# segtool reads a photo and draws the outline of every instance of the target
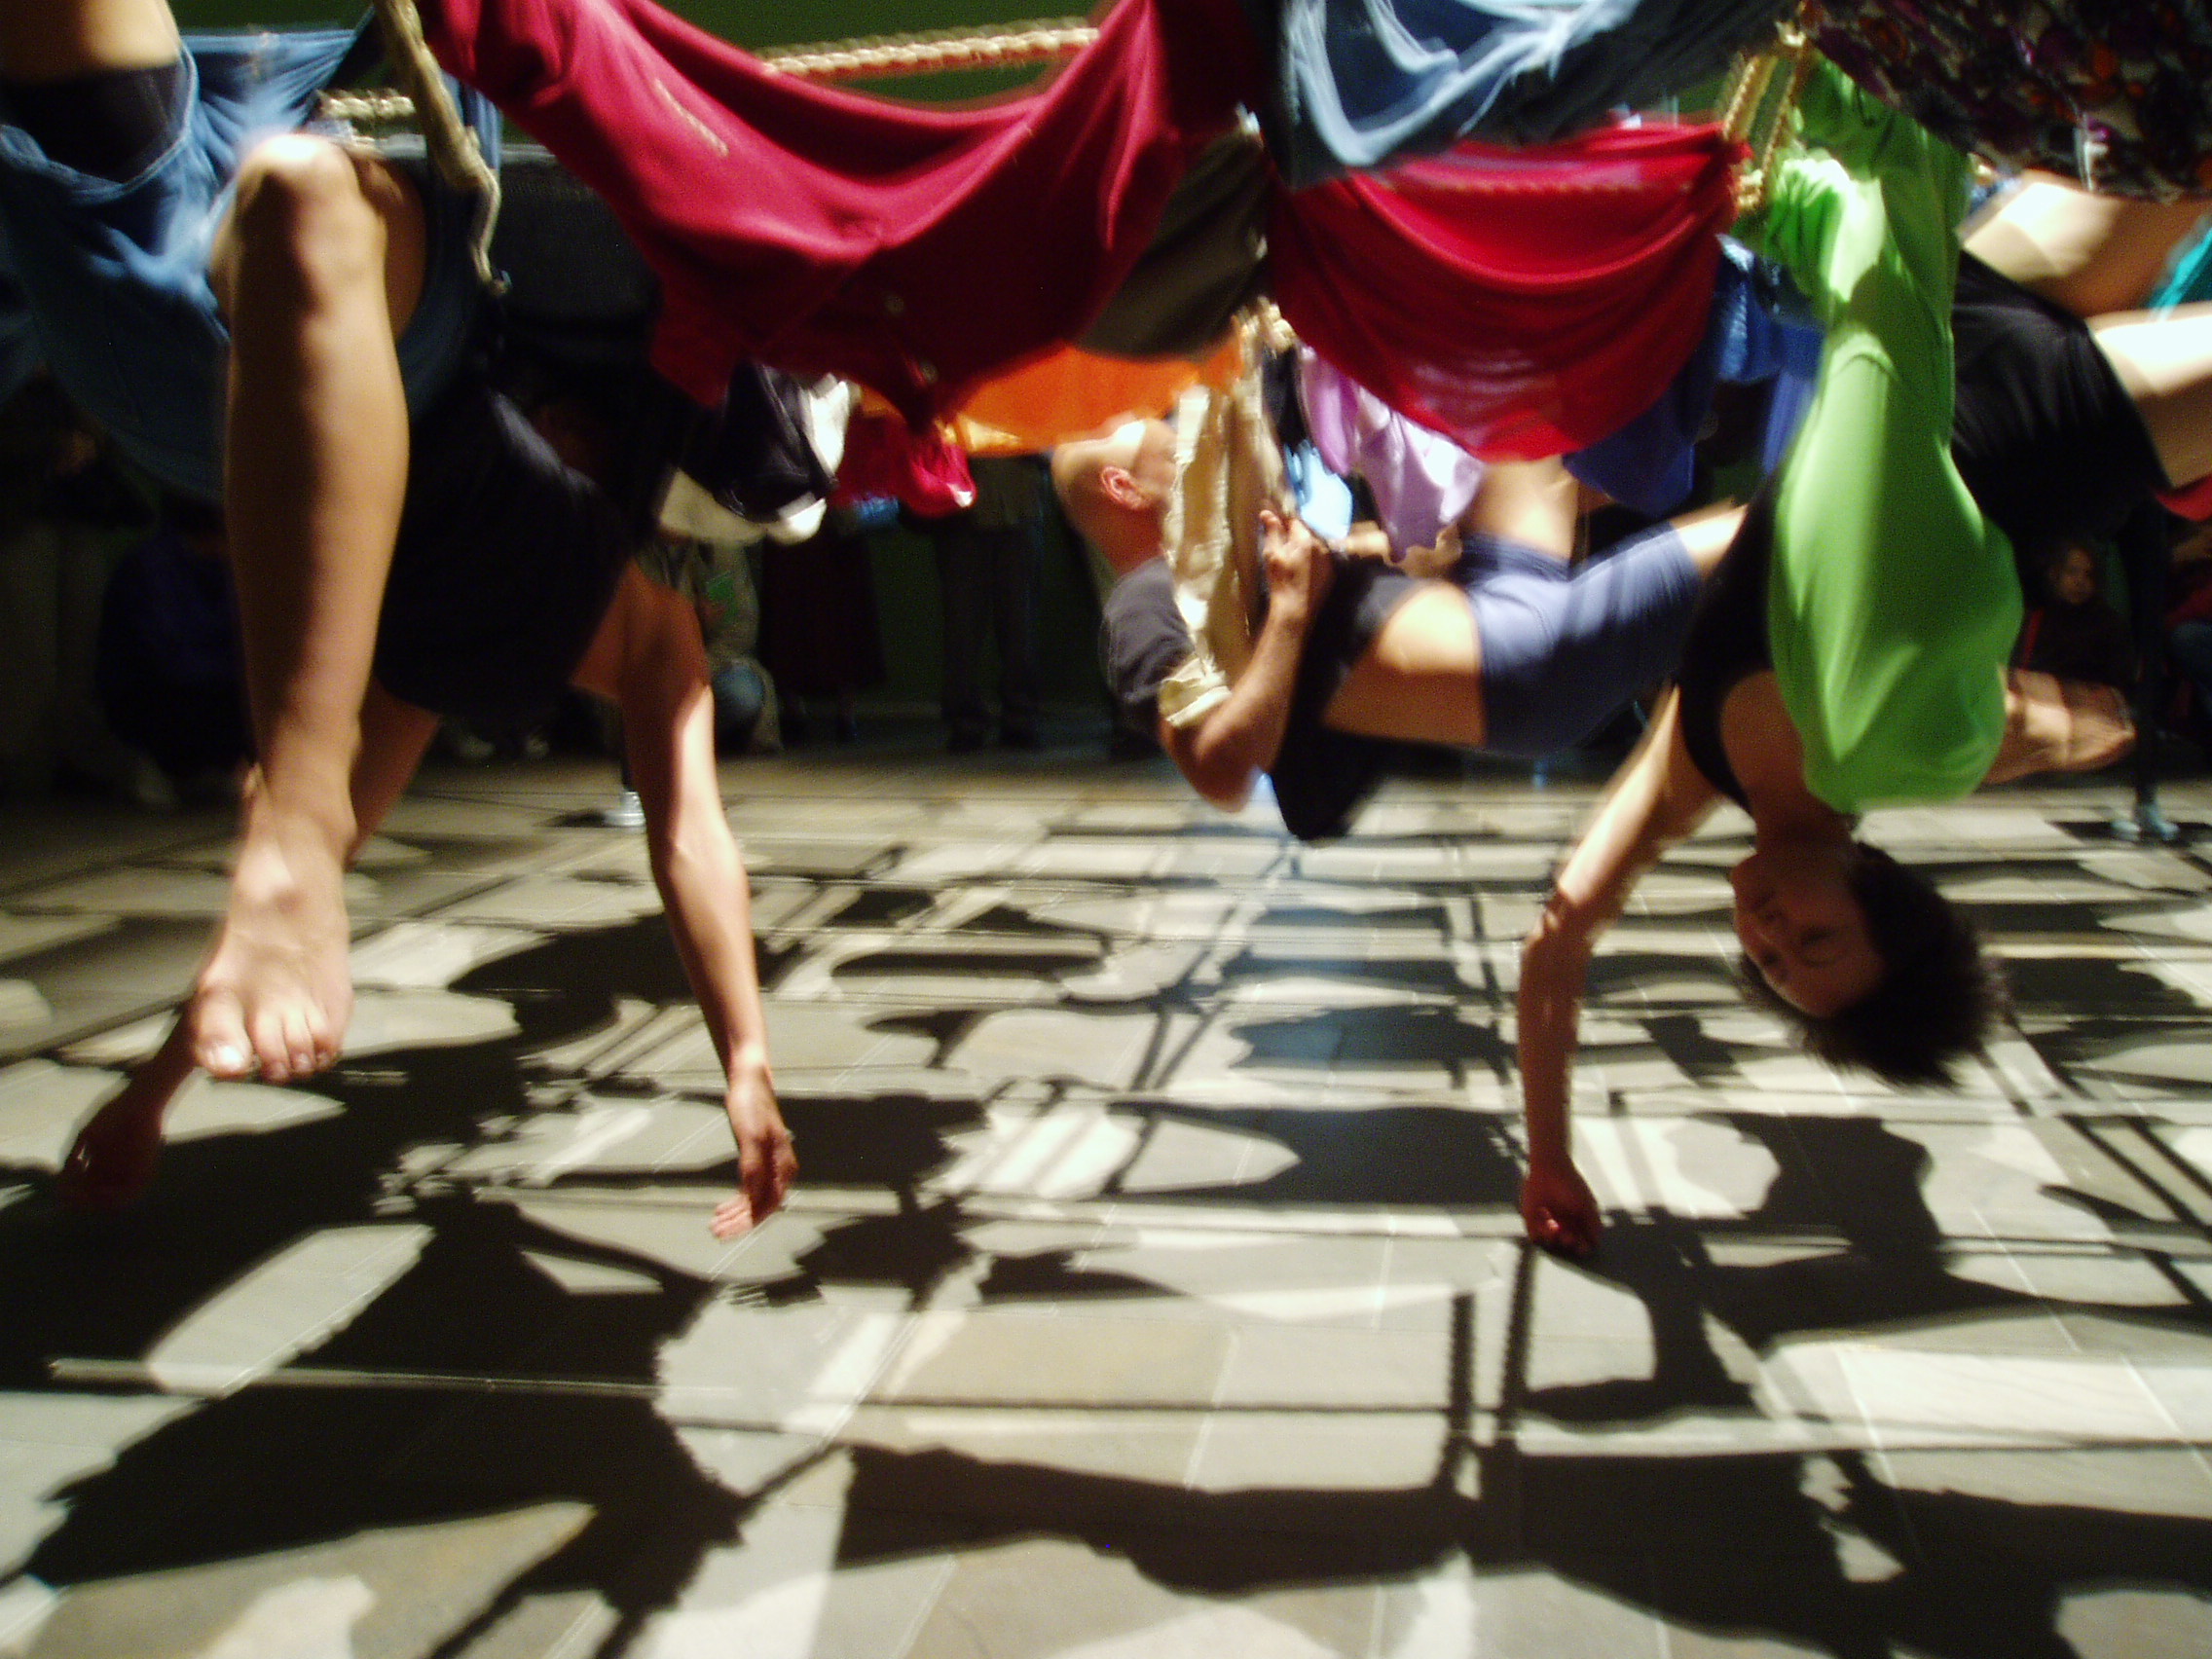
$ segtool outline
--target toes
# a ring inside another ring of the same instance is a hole
[[[328,1013],[319,1009],[310,1017],[309,1028],[310,1032],[312,1070],[318,1073],[336,1064],[343,1051],[344,1019],[331,1017]]]
[[[289,1075],[296,1079],[311,1076],[322,1069],[321,1049],[309,1011],[299,1008],[288,1009],[282,1023],[285,1035],[286,1057]]]
[[[194,1026],[193,1051],[196,1064],[215,1078],[234,1080],[250,1075],[255,1066],[255,1049],[247,1037],[242,1011],[235,995],[225,990],[203,991],[192,1012]]]
[[[263,1080],[276,1085],[290,1081],[293,1074],[291,1062],[292,1046],[285,1019],[279,1011],[262,1009],[248,1022],[250,1045]]]

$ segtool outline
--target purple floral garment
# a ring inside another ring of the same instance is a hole
[[[2212,192],[2212,6],[2205,0],[1827,0],[1805,15],[1813,41],[1859,84],[1958,146],[2004,165],[2050,170],[2110,194],[2162,199]]]

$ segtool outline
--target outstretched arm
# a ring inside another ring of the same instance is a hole
[[[1573,1163],[1570,1129],[1571,1064],[1588,970],[1598,939],[1621,912],[1636,883],[1666,847],[1693,828],[1711,809],[1716,794],[1691,763],[1679,734],[1678,696],[1670,690],[1637,751],[1616,777],[1587,830],[1555,876],[1553,891],[1523,947],[1517,1001],[1518,1046],[1530,1163],[1521,1198],[1525,1226],[1532,1242],[1573,1256],[1585,1255],[1596,1246],[1600,1226],[1596,1200]]]
[[[1161,742],[1170,757],[1202,797],[1225,810],[1238,810],[1249,797],[1255,778],[1273,765],[1283,741],[1305,642],[1334,575],[1330,552],[1302,522],[1263,510],[1264,548],[1269,583],[1269,609],[1249,661],[1229,695],[1191,728],[1161,722]]]
[[[733,1237],[778,1209],[797,1170],[792,1140],[776,1103],[750,916],[750,888],[739,849],[727,826],[716,767],[712,690],[696,615],[685,599],[649,581],[634,565],[625,569],[610,611],[576,677],[580,684],[613,698],[621,709],[631,775],[645,810],[651,866],[682,961],[724,1069],[726,1109],[737,1144],[742,1190],[718,1207],[712,1224],[719,1236]]]

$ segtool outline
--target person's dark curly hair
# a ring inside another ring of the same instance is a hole
[[[1865,916],[1869,939],[1886,970],[1868,996],[1829,1016],[1814,1016],[1782,999],[1747,956],[1740,968],[1749,1001],[1783,1019],[1804,1051],[1835,1066],[1862,1069],[1897,1087],[1948,1086],[1954,1062],[1980,1050],[2009,1002],[2002,978],[1985,955],[1978,932],[1929,880],[1877,848],[1856,841],[1859,856],[1850,883]]]

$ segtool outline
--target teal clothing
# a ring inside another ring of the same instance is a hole
[[[1765,252],[1787,265],[1827,331],[1813,403],[1778,482],[1767,622],[1777,685],[1804,747],[1804,779],[1817,797],[1845,812],[1887,802],[1955,798],[1974,790],[1995,760],[2005,724],[2004,671],[2023,611],[2009,540],[1977,507],[1950,459],[1955,379],[1950,315],[1970,166],[1965,158],[1821,63],[1800,102],[1806,139],[1821,148],[1782,163],[1758,235]]]

